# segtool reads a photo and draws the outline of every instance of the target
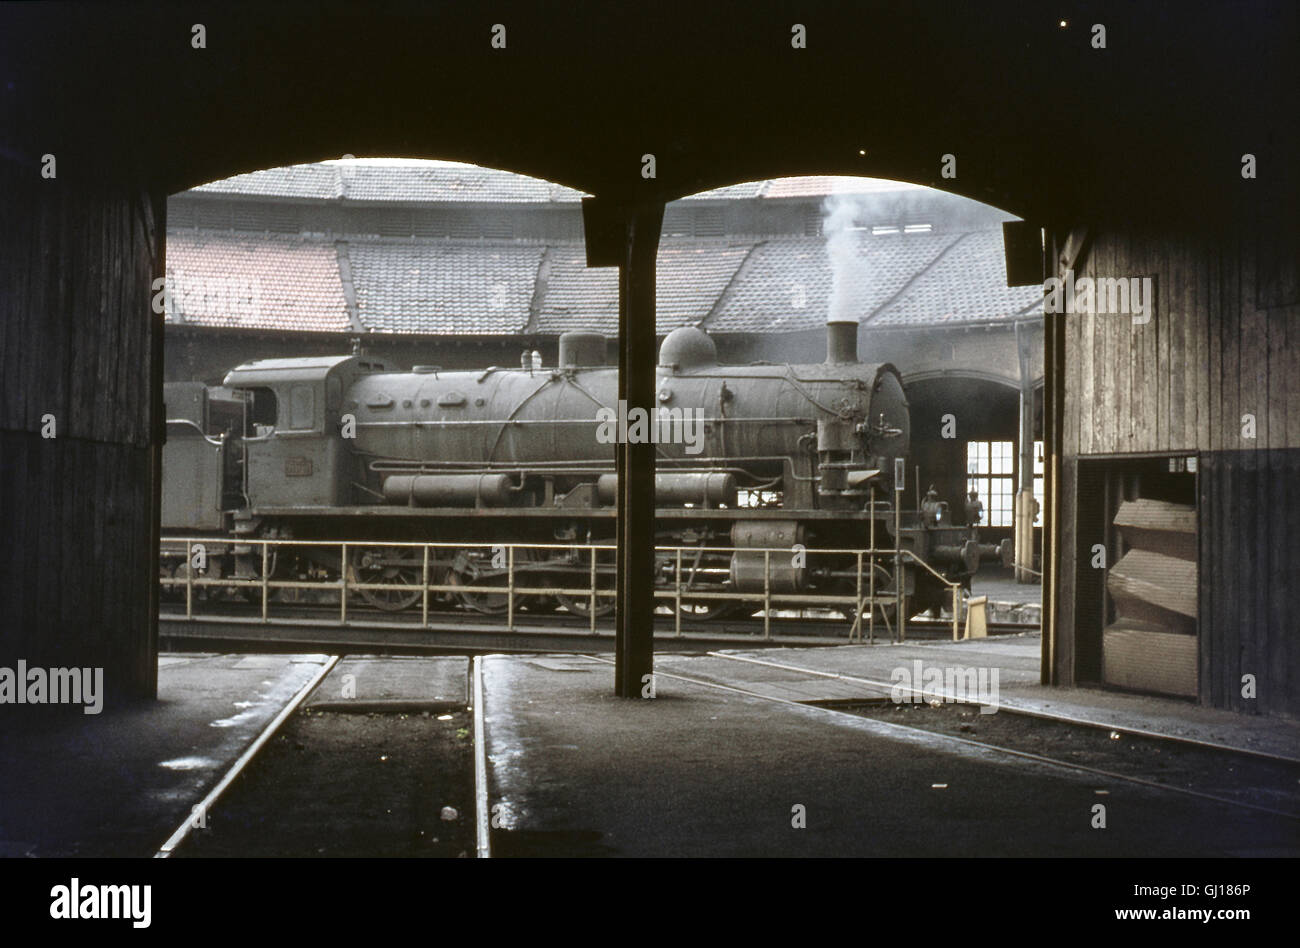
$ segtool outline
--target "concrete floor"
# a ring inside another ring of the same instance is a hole
[[[150,856],[188,816],[191,809],[292,697],[320,670],[326,656],[165,655],[160,658],[158,701],[91,715],[60,713],[29,715],[22,721],[7,724],[0,736],[0,856]]]
[[[500,823],[492,842],[498,855],[757,856],[1252,856],[1300,854],[1296,821],[995,753],[951,739],[794,702],[845,695],[854,683],[711,656],[661,656],[657,664],[657,697],[651,702],[612,697],[613,666],[590,657],[548,661],[494,655],[483,660],[491,803]],[[967,665],[995,658],[994,650],[1009,660],[1008,677],[1023,682],[1027,656],[992,644],[981,649],[944,646],[928,658],[947,662],[959,652]],[[900,662],[932,646],[824,650],[825,660],[843,664],[843,652],[875,652],[873,661]],[[1102,800],[1110,813],[1106,830],[1092,828],[1093,807]]]
[[[972,581],[972,596],[988,596],[990,601],[1014,604],[1024,604],[1041,605],[1042,593],[1042,586],[1036,583],[1030,584],[1017,583],[1009,570],[985,570],[975,575]]]
[[[488,656],[482,661],[494,851],[499,855],[1293,855],[1300,852],[1295,822],[1131,784],[1104,785],[1095,777],[980,750],[950,739],[801,703],[878,697],[899,668],[972,667],[998,671],[1000,705],[1066,713],[1114,727],[1138,728],[1260,751],[1300,756],[1300,724],[1203,709],[1187,702],[1097,690],[1045,688],[1038,683],[1038,634],[980,640],[657,656],[655,701],[616,700],[609,656]],[[0,856],[150,856],[272,718],[321,669],[325,656],[164,655],[159,663],[160,701],[96,715],[29,716],[0,732]],[[465,704],[468,662],[461,657],[376,659],[345,658],[309,701],[316,706],[345,701]],[[1109,830],[1092,830],[1088,817],[1102,789],[1112,814]],[[801,806],[807,828],[790,825]]]

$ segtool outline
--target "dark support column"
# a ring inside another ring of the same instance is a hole
[[[152,280],[163,273],[164,195],[125,173],[111,174],[69,152],[58,155],[57,176],[44,178],[38,161],[0,156],[0,417],[0,667],[102,668],[103,701],[109,706],[156,696],[157,480],[162,316],[151,313]]]
[[[655,449],[654,443],[619,443],[616,462],[619,478],[617,534],[617,587],[615,694],[621,697],[650,696],[647,677],[653,673],[653,574],[655,519],[654,493]],[[638,409],[653,412],[656,377],[656,259],[663,214],[663,204],[629,207],[625,220],[625,251],[620,267],[619,322],[619,396],[626,404],[629,415]]]
[[[151,474],[152,480],[149,549],[151,560],[149,576],[158,578],[160,557],[163,449],[166,438],[166,408],[164,398],[165,352],[165,313],[153,313],[152,300],[149,318],[151,339],[150,406],[152,438],[151,449]],[[159,640],[159,613],[161,588],[156,581],[149,583],[149,652],[146,668],[148,693],[154,698],[157,694],[157,683]],[[165,244],[167,199],[165,193],[158,192],[153,195],[152,207],[158,236],[154,259],[152,288],[158,279],[166,279]]]
[[[1063,315],[1044,315],[1044,416],[1045,494],[1043,559],[1042,619],[1043,625],[1040,682],[1045,685],[1056,684],[1058,680],[1058,648],[1060,641],[1060,623],[1059,608],[1061,547],[1060,535],[1063,512],[1061,505],[1061,486],[1064,443],[1063,432],[1064,358]],[[1051,252],[1050,263],[1055,274],[1061,248],[1057,232],[1050,231],[1046,249]]]

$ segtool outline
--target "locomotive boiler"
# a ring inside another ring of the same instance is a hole
[[[506,597],[483,590],[507,583],[507,569],[490,553],[493,542],[555,544],[551,549],[523,550],[510,567],[532,586],[586,586],[590,560],[602,589],[614,586],[612,553],[592,560],[583,545],[614,542],[616,486],[614,442],[639,438],[656,443],[656,545],[692,548],[686,567],[660,558],[656,580],[684,584],[690,614],[708,617],[736,608],[738,603],[699,595],[718,591],[773,596],[820,592],[852,594],[857,574],[852,554],[816,554],[818,549],[863,549],[874,527],[878,545],[896,542],[950,578],[965,579],[989,552],[932,497],[921,511],[894,517],[894,461],[908,455],[909,415],[901,378],[894,366],[858,361],[856,323],[830,323],[824,363],[720,365],[712,338],[698,328],[677,328],[660,346],[654,411],[640,417],[617,400],[617,369],[607,363],[605,336],[570,332],[560,337],[558,365],[544,368],[526,356],[522,367],[449,372],[427,364],[400,372],[364,355],[250,361],[227,374],[223,396],[206,403],[228,421],[222,436],[199,406],[170,421],[164,457],[164,527],[170,531],[215,529],[231,539],[215,551],[208,569],[254,579],[263,568],[249,537],[350,541],[349,563],[339,562],[337,548],[304,546],[266,566],[278,576],[335,575],[345,569],[360,582],[414,587],[408,591],[360,590],[372,604],[393,611],[420,600],[422,580],[465,588],[453,598],[477,612],[499,612]],[[877,593],[899,592],[910,612],[944,604],[942,583],[909,563],[897,577],[893,557],[870,558]],[[418,549],[383,545],[408,540],[445,542],[428,564]],[[588,615],[590,599],[559,594],[554,601],[575,614]],[[808,550],[806,557],[764,557],[763,550]],[[612,611],[612,598],[596,599],[597,612]],[[242,409],[242,426],[228,424]]]

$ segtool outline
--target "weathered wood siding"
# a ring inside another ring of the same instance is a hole
[[[141,188],[80,179],[61,167],[57,178],[45,180],[35,166],[0,163],[0,348],[0,646],[0,664],[11,667],[18,658],[39,666],[103,666],[109,701],[154,695],[156,688],[156,646],[153,627],[156,543],[152,538],[154,512],[151,384],[161,323],[150,311],[151,282],[161,271],[164,202]],[[42,437],[42,416],[53,415],[56,437]]]
[[[1075,636],[1076,610],[1083,609],[1085,540],[1098,532],[1082,502],[1079,459],[1174,452],[1198,456],[1200,698],[1203,702],[1246,711],[1300,713],[1300,501],[1294,496],[1300,480],[1300,293],[1297,289],[1297,224],[1268,210],[1245,213],[1227,225],[1172,232],[1139,228],[1095,228],[1074,268],[1076,277],[1155,277],[1156,310],[1144,326],[1123,315],[1058,315],[1065,339],[1061,482],[1061,564],[1054,671],[1062,683],[1074,682],[1081,643]],[[1255,675],[1257,698],[1243,697],[1242,677]],[[1254,439],[1243,430],[1245,415],[1254,416]],[[1056,234],[1058,251],[1067,245],[1065,232]]]

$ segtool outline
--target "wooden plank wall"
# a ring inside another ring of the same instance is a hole
[[[103,667],[109,701],[152,696],[156,689],[156,647],[152,634],[156,552],[150,539],[153,511],[151,380],[161,317],[151,318],[151,283],[161,266],[164,199],[140,188],[63,176],[46,181],[36,167],[3,161],[0,170],[0,332],[0,664],[11,667],[20,657],[31,665]],[[43,439],[41,417],[55,415],[57,437]]]
[[[1078,459],[1100,456],[1183,453],[1198,455],[1201,699],[1216,706],[1266,713],[1300,714],[1300,500],[1293,496],[1300,481],[1300,309],[1295,271],[1299,254],[1295,220],[1253,209],[1227,225],[1165,232],[1148,228],[1095,228],[1075,277],[1155,277],[1157,310],[1150,322],[1137,326],[1127,315],[1059,315],[1066,345],[1062,439],[1062,554],[1055,670],[1063,684],[1072,681],[1078,553]],[[1242,675],[1256,675],[1257,698],[1242,697]],[[1255,439],[1242,437],[1242,415],[1255,415]]]

